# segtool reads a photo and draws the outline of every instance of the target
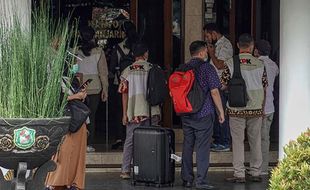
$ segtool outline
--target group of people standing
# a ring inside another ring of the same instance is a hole
[[[215,24],[208,24],[204,27],[205,37],[205,41],[194,41],[190,46],[191,59],[187,64],[196,64],[200,61],[208,60],[205,65],[201,66],[197,74],[197,80],[206,93],[205,104],[199,112],[190,116],[181,116],[184,133],[182,171],[183,186],[190,188],[193,184],[194,179],[192,153],[196,144],[197,168],[196,188],[201,189],[213,189],[214,187],[206,182],[209,163],[210,149],[214,151],[229,151],[232,147],[234,175],[225,180],[235,183],[244,183],[248,180],[255,182],[262,182],[261,175],[268,175],[269,153],[269,149],[270,141],[269,134],[275,110],[273,100],[273,87],[275,79],[279,72],[278,66],[269,57],[272,48],[267,40],[259,40],[255,42],[252,36],[248,34],[244,34],[240,35],[238,42],[240,66],[242,78],[244,79],[246,85],[247,103],[245,107],[234,107],[230,106],[227,100],[229,83],[234,74],[234,58],[232,46],[230,42],[225,36],[221,34],[218,28]],[[250,147],[250,166],[247,170],[244,165],[244,151],[245,131],[247,131],[247,137]]]
[[[264,40],[254,41],[253,37],[248,34],[242,34],[239,38],[238,43],[241,73],[246,83],[248,100],[246,106],[241,108],[230,107],[227,101],[227,88],[234,73],[233,58],[234,57],[232,44],[219,30],[215,24],[208,24],[204,27],[205,41],[195,41],[191,43],[189,50],[192,57],[187,64],[195,65],[204,62],[198,69],[196,77],[201,87],[206,94],[203,106],[199,112],[188,116],[181,116],[184,137],[182,159],[182,170],[181,175],[184,187],[191,188],[194,182],[193,161],[192,155],[196,146],[197,160],[197,167],[196,188],[201,189],[213,189],[214,187],[207,183],[207,175],[209,164],[210,151],[233,151],[233,159],[234,175],[226,180],[243,184],[246,180],[246,172],[249,176],[249,180],[258,182],[262,180],[260,176],[268,173],[269,137],[269,132],[275,110],[273,103],[273,85],[279,70],[277,66],[269,57],[271,50],[270,44]],[[122,144],[124,129],[126,130],[121,177],[123,179],[131,179],[131,165],[133,150],[133,131],[136,127],[149,125],[149,118],[156,125],[161,119],[161,112],[159,106],[151,107],[152,118],[149,117],[149,107],[146,99],[147,77],[150,66],[148,60],[149,52],[147,46],[139,41],[133,25],[129,23],[124,25],[127,38],[116,46],[112,54],[109,70],[103,49],[96,46],[94,38],[95,33],[93,29],[89,27],[81,29],[81,45],[77,54],[81,59],[76,62],[77,69],[72,70],[80,84],[92,78],[92,82],[83,90],[77,94],[69,93],[68,100],[77,99],[86,100],[91,112],[89,119],[77,133],[68,134],[60,149],[52,159],[57,163],[57,170],[49,174],[46,181],[47,189],[66,188],[71,190],[84,189],[86,149],[90,151],[94,151],[93,147],[87,145],[91,145],[94,135],[95,116],[99,101],[107,101],[109,81],[108,77],[109,71],[115,76],[112,89],[118,94],[114,99],[120,114],[114,118],[120,120],[119,134],[116,144]],[[244,150],[245,130],[250,144],[250,166],[247,171],[244,165]],[[133,58],[133,63],[122,71],[118,70],[124,54],[131,54]],[[87,130],[90,135],[87,139]]]

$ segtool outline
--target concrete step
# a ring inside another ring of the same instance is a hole
[[[122,160],[122,152],[96,152],[94,153],[87,153],[87,155],[86,164],[88,168],[118,168],[121,166]],[[222,167],[231,167],[232,165],[232,152],[211,152],[210,158],[210,162],[211,166]],[[275,165],[278,161],[278,151],[270,151],[270,161],[271,165]],[[248,163],[249,161],[250,156],[250,152],[246,150],[245,155],[245,162]],[[193,156],[194,163],[194,165],[196,160],[196,156],[195,152]],[[176,152],[177,155],[181,156],[183,152]],[[179,166],[179,164],[176,165]]]

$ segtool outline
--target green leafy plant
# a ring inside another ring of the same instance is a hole
[[[75,41],[76,32],[75,27],[70,27],[68,19],[60,19],[56,21],[50,16],[49,8],[47,4],[42,4],[40,7],[33,11],[31,17],[31,25],[30,30],[25,30],[20,22],[15,18],[11,27],[6,27],[5,21],[0,22],[0,79],[1,83],[0,88],[0,118],[54,118],[63,116],[66,96],[61,102],[61,82],[65,67],[72,64],[74,60],[73,56],[69,56],[67,51],[70,42]]]
[[[292,141],[284,148],[285,156],[283,160],[279,164],[273,171],[270,181],[270,190],[303,190],[310,189],[310,128],[304,133],[298,137],[297,141]]]

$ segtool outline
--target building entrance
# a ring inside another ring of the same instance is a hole
[[[108,64],[112,49],[114,45],[123,40],[124,34],[121,26],[124,21],[130,20],[136,25],[138,33],[141,39],[148,44],[150,51],[149,62],[161,65],[167,73],[167,77],[180,64],[185,63],[185,52],[189,51],[185,44],[185,39],[192,35],[192,30],[197,30],[194,28],[188,28],[193,25],[187,21],[187,26],[185,26],[186,20],[196,17],[196,13],[191,4],[184,0],[148,0],[148,1],[136,0],[53,0],[53,15],[58,16],[66,16],[71,10],[72,14],[72,18],[79,18],[80,25],[91,24],[96,29],[98,41],[105,51],[107,56]],[[194,21],[203,25],[210,22],[214,22],[221,26],[223,32],[231,41],[237,52],[236,41],[239,35],[245,32],[250,33],[258,39],[264,38],[272,42],[274,59],[276,62],[278,57],[276,54],[279,43],[277,38],[278,31],[279,15],[273,12],[272,14],[264,14],[267,10],[279,10],[279,0],[270,2],[266,0],[253,0],[249,1],[245,0],[201,0],[198,8],[202,8],[202,14],[199,21]],[[117,91],[117,85],[113,85],[113,74],[110,78],[109,99],[107,103],[99,103],[96,118],[96,136],[94,142],[98,151],[111,151],[111,145],[124,134],[117,126],[121,125],[121,118],[120,101]],[[162,125],[165,127],[181,128],[179,117],[174,114],[171,102],[169,96],[163,108],[163,120]],[[278,136],[278,120],[276,116],[271,132],[271,138],[277,142]],[[201,31],[201,35],[197,36],[197,40],[202,39],[203,31]],[[275,88],[275,97],[279,89]],[[179,129],[177,133],[183,133]],[[266,21],[271,19],[271,23]]]
[[[172,45],[172,36],[168,36],[171,42],[166,40],[167,36],[166,31],[171,30],[170,35],[172,32],[172,18],[168,30],[165,23],[167,11],[165,5],[167,5],[164,0],[151,0],[147,1],[129,0],[52,0],[52,13],[55,17],[59,17],[71,15],[71,20],[79,19],[79,27],[86,25],[92,26],[96,32],[96,40],[105,52],[109,69],[111,71],[114,69],[110,66],[111,54],[114,46],[126,38],[124,31],[123,22],[132,22],[136,25],[139,39],[148,45],[149,49],[149,62],[157,64],[161,66],[169,73],[170,63],[167,59],[168,56],[166,52]],[[121,97],[117,90],[118,86],[115,82],[114,74],[110,72],[109,77],[109,97],[107,102],[99,102],[95,123],[96,126],[94,143],[96,150],[102,152],[115,150],[111,149],[116,140],[125,140],[125,128],[121,123],[122,116],[121,103]],[[119,151],[122,147],[116,147],[115,151]],[[169,122],[165,122],[167,127],[170,125]],[[167,119],[164,113],[164,119]],[[170,15],[172,10],[169,10]]]

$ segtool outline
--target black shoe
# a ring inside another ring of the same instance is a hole
[[[235,183],[245,183],[246,181],[247,180],[243,177],[229,177],[231,178],[226,178],[227,183],[228,182]]]
[[[207,190],[211,190],[215,189],[215,187],[211,185],[205,184],[199,184],[201,185],[196,185],[196,189]]]
[[[193,185],[193,183],[188,181],[183,181],[183,187],[187,188],[191,188]]]
[[[112,143],[111,149],[115,150],[120,148],[123,144],[124,143],[120,140],[117,140],[113,145]]]
[[[262,182],[262,177],[258,176],[250,176],[249,179],[250,181],[255,182]]]

